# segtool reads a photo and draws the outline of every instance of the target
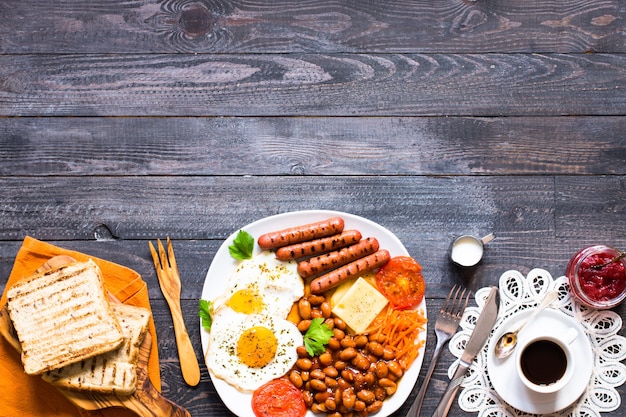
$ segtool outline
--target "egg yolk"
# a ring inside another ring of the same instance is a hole
[[[256,291],[249,289],[242,289],[235,292],[227,302],[226,304],[238,313],[247,314],[256,314],[261,312],[264,306],[263,300]]]
[[[240,337],[237,344],[237,354],[241,361],[248,366],[257,368],[267,365],[275,357],[278,343],[277,339],[271,330],[262,326],[256,326],[244,331]]]

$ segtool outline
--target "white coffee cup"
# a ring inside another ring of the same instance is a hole
[[[546,334],[535,336],[523,342],[516,347],[517,352],[516,365],[519,377],[526,387],[535,392],[542,394],[554,393],[564,388],[571,379],[575,371],[575,366],[572,354],[571,345],[578,336],[578,330],[571,328],[559,335]],[[556,329],[545,329],[548,331]]]

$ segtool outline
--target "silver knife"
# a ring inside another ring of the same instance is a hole
[[[466,347],[460,359],[459,364],[442,398],[432,417],[443,417],[447,416],[448,412],[464,378],[467,370],[476,356],[482,349],[489,336],[497,317],[499,304],[498,299],[498,287],[491,287],[488,297],[474,329],[466,345]]]

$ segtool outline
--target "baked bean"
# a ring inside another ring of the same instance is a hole
[[[311,359],[307,358],[298,358],[296,362],[296,366],[301,370],[307,371],[311,369],[312,367],[312,363]]]
[[[367,412],[372,414],[377,412],[381,410],[383,405],[382,401],[378,400],[367,406],[366,409]]]
[[[383,334],[379,334],[377,335],[373,335],[370,340],[371,341],[375,341],[381,343],[381,344],[384,343],[385,336]]]
[[[382,358],[387,361],[389,361],[395,359],[395,354],[392,349],[385,347],[384,349]]]
[[[368,337],[365,335],[357,335],[354,339],[355,343],[357,348],[361,348],[365,347],[368,342]]]
[[[340,373],[343,379],[349,382],[353,382],[355,378],[355,373],[354,373],[348,369],[346,369]]]
[[[316,379],[311,379],[310,383],[311,389],[318,392],[322,392],[326,391],[326,386],[324,382],[320,380]]]
[[[298,312],[301,318],[305,320],[310,319],[312,318],[311,313],[311,306],[310,302],[306,299],[305,298],[301,298],[298,302]]]
[[[325,352],[321,354],[320,354],[318,358],[321,365],[326,366],[326,367],[332,364],[333,363],[333,359],[331,354],[329,352]]]
[[[385,389],[386,393],[390,396],[394,394],[397,390],[397,384],[389,379],[387,378],[383,378],[379,379],[378,384]]]
[[[335,327],[345,331],[347,327],[346,323],[341,319],[337,317],[335,319]]]
[[[352,363],[358,370],[362,371],[366,371],[368,370],[370,366],[370,362],[368,358],[362,354],[361,353],[357,353],[354,358],[353,357]]]
[[[403,375],[403,371],[400,365],[395,361],[392,361],[388,363],[388,365],[389,371],[393,374],[398,378],[399,378]]]
[[[366,403],[366,404],[370,404],[374,402],[375,400],[375,396],[373,392],[369,390],[365,389],[364,389],[356,393],[358,399]]]
[[[333,411],[336,410],[337,406],[337,405],[334,399],[330,398],[327,398],[325,402],[326,409],[329,411]]]
[[[322,304],[326,299],[323,295],[309,295],[308,298],[308,300],[312,306],[318,306]]]
[[[310,372],[310,374],[311,378],[319,380],[323,380],[326,376],[322,370],[318,369],[315,369]]]
[[[297,327],[300,332],[305,333],[308,329],[310,327],[311,321],[310,319],[306,319],[308,320],[303,320],[298,323]]]
[[[314,395],[314,400],[318,403],[324,403],[329,397],[330,396],[328,392],[326,391],[322,391],[324,392],[318,392],[315,394]]]
[[[366,405],[364,401],[356,399],[353,409],[358,412],[364,411],[366,407]]]
[[[343,361],[350,361],[356,357],[358,352],[353,348],[355,347],[349,347],[342,350],[339,354],[339,359]]]
[[[330,303],[327,301],[325,301],[320,305],[320,309],[323,317],[327,318],[331,317],[332,312]]]
[[[292,383],[292,384],[298,388],[301,388],[304,384],[304,382],[299,372],[295,371],[291,371],[289,375],[289,379]]]
[[[324,368],[323,371],[325,375],[332,378],[336,378],[339,374],[338,370],[334,367],[332,366],[328,366]]]
[[[354,375],[354,379],[353,383],[354,385],[355,391],[359,391],[366,388],[366,384],[365,377],[362,373],[357,373]]]
[[[337,403],[338,407],[341,403],[341,398],[343,390],[344,389],[338,386],[337,386],[333,394],[333,398]],[[338,380],[336,380],[337,382],[338,385]]]
[[[308,353],[306,350],[305,346],[298,346],[296,349],[297,354],[299,358],[309,357]]]
[[[372,353],[374,356],[378,357],[382,357],[384,353],[384,346],[377,342],[369,342],[367,347],[368,351]]]
[[[385,389],[380,386],[376,386],[373,391],[375,396],[376,400],[383,401],[387,396]]]
[[[328,347],[333,350],[338,350],[341,348],[340,341],[334,337],[331,337],[328,343]]]
[[[303,398],[307,408],[311,408],[311,407],[313,404],[314,399],[313,395],[311,391],[305,391],[307,390],[303,391]]]
[[[290,381],[297,387],[303,390],[303,397],[308,408],[315,413],[322,413],[332,417],[364,417],[377,412],[382,408],[383,400],[397,392],[397,382],[404,373],[403,363],[396,359],[394,350],[384,346],[384,335],[348,335],[346,323],[338,317],[333,317],[330,302],[322,295],[309,295],[297,302],[298,315],[302,318],[297,324],[301,332],[306,333],[313,318],[322,317],[326,325],[332,330],[333,334],[328,343],[326,351],[317,356],[311,357],[303,346],[297,348],[298,359],[295,366],[288,374]]]
[[[345,390],[351,387],[352,385],[342,377],[341,377],[337,379],[338,383],[338,386],[343,390]]]
[[[334,328],[333,330],[333,334],[336,339],[340,341],[341,340],[345,337],[345,332],[342,330],[338,328]]]
[[[356,347],[356,343],[354,342],[353,338],[347,335],[340,341],[340,343],[342,348],[354,348]]]
[[[350,389],[346,390],[342,393],[342,404],[348,409],[353,409],[356,401],[356,396]]]

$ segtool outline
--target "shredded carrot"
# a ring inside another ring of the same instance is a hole
[[[419,349],[423,346],[425,341],[418,339],[419,334],[424,328],[424,326],[427,321],[421,310],[395,310],[387,307],[386,311],[381,313],[370,325],[367,332],[377,340],[384,346],[393,350],[397,361],[406,371],[419,354]]]

